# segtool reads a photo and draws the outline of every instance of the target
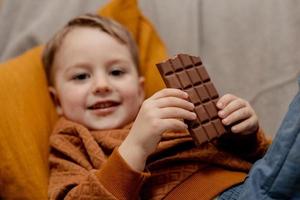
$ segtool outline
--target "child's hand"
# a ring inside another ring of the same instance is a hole
[[[140,164],[136,164],[135,161],[144,159],[144,162],[148,156],[155,151],[159,142],[160,142],[162,133],[169,131],[173,131],[186,129],[187,125],[183,121],[183,119],[192,120],[196,119],[196,115],[193,111],[194,105],[187,100],[188,94],[178,89],[167,88],[159,91],[149,98],[143,103],[136,119],[128,136],[119,148],[119,152],[128,163],[133,167],[140,170],[141,166],[137,167]],[[129,151],[131,152],[129,156]]]
[[[255,112],[249,103],[245,100],[237,97],[231,94],[227,94],[223,96],[222,96],[217,103],[217,107],[221,110],[217,113],[222,119],[222,123],[227,126],[232,124],[231,131],[234,133],[239,133],[247,135],[245,134],[255,133],[258,129],[258,120],[257,116]]]

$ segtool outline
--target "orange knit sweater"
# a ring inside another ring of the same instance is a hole
[[[168,200],[183,199],[187,200],[196,199],[212,199],[226,189],[243,181],[247,173],[251,166],[251,161],[255,160],[262,156],[266,150],[269,143],[265,138],[261,130],[256,135],[254,140],[246,140],[230,145],[230,149],[223,145],[224,141],[217,141],[203,145],[197,149],[188,133],[165,133],[156,151],[148,158],[145,172],[141,173],[131,169],[118,153],[118,147],[125,138],[130,130],[130,126],[120,129],[101,131],[90,131],[80,125],[62,118],[58,122],[50,139],[51,150],[50,153],[50,170],[49,199],[80,199],[125,200],[144,199],[155,200],[164,199]],[[238,154],[231,153],[234,145]]]

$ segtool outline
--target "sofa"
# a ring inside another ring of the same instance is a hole
[[[297,78],[299,74],[300,54],[300,47],[296,42],[300,34],[299,15],[300,4],[293,1],[269,0],[262,2],[258,0],[249,0],[243,1],[229,0],[225,2],[214,0],[150,0],[67,0],[62,4],[61,0],[45,1],[25,0],[21,2],[17,0],[0,0],[0,110],[0,199],[47,199],[48,165],[48,138],[54,123],[58,117],[47,91],[46,79],[40,59],[40,54],[44,44],[51,36],[58,29],[73,16],[86,12],[100,12],[104,15],[114,18],[124,24],[132,33],[139,45],[141,57],[142,71],[146,78],[146,84],[145,89],[148,96],[164,86],[154,66],[155,63],[178,53],[188,53],[201,57],[220,94],[232,93],[247,99],[254,107],[258,114],[261,126],[269,136],[273,137],[287,109],[288,104],[297,90]]]

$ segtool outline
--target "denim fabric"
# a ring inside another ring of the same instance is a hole
[[[250,171],[248,177],[242,186],[233,187],[220,195],[219,199],[234,200],[234,199],[245,200],[269,200],[300,199],[300,90],[294,98],[290,105],[287,113],[274,139],[272,144],[263,158],[256,162]],[[300,88],[300,78],[298,81]],[[227,195],[232,193],[236,195]]]
[[[244,184],[240,184],[236,186],[234,186],[231,188],[222,193],[217,199],[218,200],[238,200],[241,192],[242,192],[244,188]]]

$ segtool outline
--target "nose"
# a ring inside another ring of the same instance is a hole
[[[106,76],[102,76],[100,77],[95,77],[94,83],[93,84],[93,88],[92,90],[93,94],[98,95],[104,95],[110,93],[112,89],[111,86],[110,82],[109,81]]]

